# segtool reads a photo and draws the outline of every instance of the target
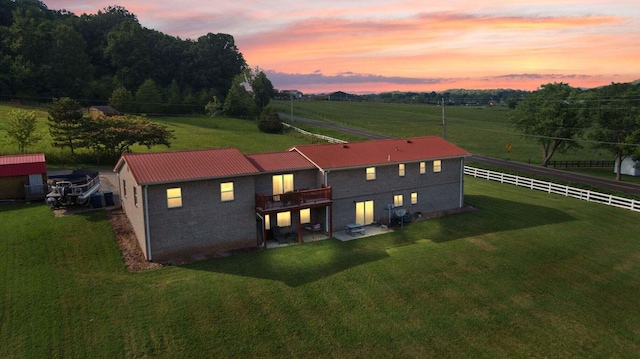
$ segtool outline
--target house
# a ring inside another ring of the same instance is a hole
[[[47,193],[47,188],[46,181],[47,177],[46,172],[46,163],[44,154],[24,154],[20,155],[0,156],[0,200],[7,199],[26,199],[28,200],[40,198],[44,198]]]
[[[312,228],[332,237],[335,230],[343,230],[347,224],[369,224],[389,221],[390,208],[401,208],[410,213],[424,213],[461,208],[464,204],[463,189],[464,158],[470,153],[438,137],[410,138],[347,143],[296,146],[287,151],[245,155],[233,148],[122,155],[114,169],[118,176],[122,204],[147,259],[161,261],[202,253],[256,247],[275,240],[301,242],[303,230]]]
[[[636,161],[630,156],[625,156],[622,160],[621,171],[620,169],[621,174],[625,175],[634,176],[640,176],[640,161]],[[619,162],[617,158],[614,165],[614,173],[618,173],[618,164]]]
[[[105,116],[113,116],[120,115],[120,112],[113,108],[109,106],[93,106],[89,108],[89,112],[92,119],[97,119],[98,117]]]

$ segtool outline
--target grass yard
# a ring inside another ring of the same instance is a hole
[[[640,355],[640,245],[637,233],[638,213],[482,180],[466,178],[466,202],[479,210],[410,224],[403,231],[346,242],[330,240],[136,273],[126,271],[104,211],[55,219],[45,204],[13,204],[0,206],[0,303],[0,357],[456,357],[636,357]]]
[[[399,104],[343,101],[294,101],[293,106],[294,115],[307,118],[337,123],[374,132],[401,137],[407,137],[433,135],[442,136],[442,107],[431,105]],[[519,131],[510,124],[507,118],[508,109],[504,107],[472,106],[450,106],[445,108],[446,128],[446,139],[472,153],[536,164],[540,164],[542,149],[534,140],[522,137]],[[556,160],[610,160],[614,157],[606,151],[592,149],[590,143],[582,143],[584,149],[564,154],[558,153],[552,158]],[[282,112],[289,114],[291,110],[289,101],[274,101],[274,105]],[[511,152],[507,153],[506,144],[511,144]]]
[[[132,152],[139,152],[177,150],[186,150],[208,148],[233,147],[237,148],[244,153],[258,153],[285,150],[295,145],[311,143],[312,139],[305,136],[292,133],[284,135],[280,134],[266,134],[259,131],[256,122],[222,117],[214,118],[203,116],[194,116],[190,117],[165,117],[151,118],[151,120],[165,125],[174,132],[176,138],[172,141],[172,145],[169,149],[164,146],[156,146],[151,149],[141,146],[132,146]],[[9,142],[4,127],[10,111],[18,109],[35,110],[37,114],[38,124],[36,132],[44,138],[33,146],[28,148],[29,153],[45,153],[49,165],[59,165],[70,160],[70,155],[67,148],[63,159],[60,150],[51,147],[51,138],[48,130],[47,119],[47,113],[45,108],[30,108],[10,105],[0,104],[0,155],[17,154],[17,146]],[[78,153],[93,160],[90,151],[82,148]]]

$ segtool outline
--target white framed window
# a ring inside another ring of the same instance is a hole
[[[304,209],[301,209],[300,212],[300,223],[302,224],[306,224],[311,222],[310,213],[310,209],[308,208]]]
[[[398,167],[399,176],[401,177],[405,176],[405,164],[399,164]]]
[[[367,168],[366,169],[366,180],[375,180],[376,178],[376,168],[374,167],[369,167]]]
[[[288,212],[283,212],[277,213],[277,226],[280,227],[286,227],[291,226],[291,212],[287,211]]]
[[[441,160],[434,160],[433,163],[433,172],[436,173],[441,172],[442,167],[441,162]]]
[[[134,186],[133,189],[134,205],[137,206],[138,206],[138,202],[137,187]]]
[[[411,204],[414,205],[418,203],[418,193],[416,192],[412,192],[411,195]]]
[[[425,174],[426,172],[426,162],[421,162],[419,163],[420,169],[420,174]]]
[[[127,196],[127,192],[126,181],[124,178],[122,181],[123,194],[126,199]]]
[[[175,208],[182,207],[182,199],[181,188],[170,188],[166,190],[167,198],[167,207],[170,208]]]
[[[396,194],[398,195],[394,195],[394,207],[399,207],[403,206],[403,195],[401,194]]]
[[[270,215],[268,214],[267,213],[264,217],[265,226],[265,230],[269,230],[271,229],[270,220]]]
[[[223,182],[225,183],[220,183],[220,187],[221,201],[224,202],[229,201],[233,201],[234,199],[234,183],[232,182]]]

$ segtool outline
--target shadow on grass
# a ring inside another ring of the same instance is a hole
[[[182,265],[183,268],[273,280],[282,282],[289,286],[294,287],[318,280],[360,265],[383,259],[389,256],[385,250],[360,244],[356,241],[344,242],[334,239],[329,239],[324,241],[307,243],[306,244],[275,249],[258,251],[220,259],[216,259],[190,264]]]
[[[478,209],[476,211],[415,222],[407,225],[402,230],[398,229],[386,234],[345,242],[333,239],[276,249],[252,252],[224,258],[183,265],[181,267],[188,269],[200,270],[279,281],[293,287],[319,280],[361,265],[388,258],[388,250],[395,247],[413,245],[418,241],[426,239],[436,243],[444,243],[457,239],[560,223],[575,220],[572,216],[553,208],[479,195],[466,196],[467,203]]]

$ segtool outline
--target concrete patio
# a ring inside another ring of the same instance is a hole
[[[363,234],[358,233],[353,235],[348,233],[343,229],[335,231],[333,233],[334,238],[344,242],[367,237],[388,233],[393,232],[393,230],[385,226],[369,225],[363,227],[365,230]],[[331,237],[321,233],[309,233],[307,232],[303,234],[303,243],[325,240]],[[283,247],[291,245],[296,245],[299,243],[295,239],[291,239],[288,241],[283,241],[269,240],[267,243],[267,249]]]

